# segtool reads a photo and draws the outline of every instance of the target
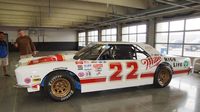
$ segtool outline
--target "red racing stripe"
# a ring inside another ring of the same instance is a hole
[[[143,73],[145,74],[141,74],[141,78],[143,78],[154,77],[154,73]]]
[[[187,70],[178,70],[174,71],[174,75],[185,73],[187,73],[191,70],[189,69],[185,69]]]
[[[92,83],[101,82],[105,82],[106,80],[106,78],[92,78],[90,79],[81,79],[80,82],[81,84]]]
[[[93,83],[104,82],[106,81],[106,77],[102,77],[104,78],[97,78],[83,79],[80,80],[80,83],[83,84]],[[141,74],[141,78],[149,78],[154,77],[154,73],[143,73],[145,74]],[[187,70],[178,70],[174,71],[174,75],[185,73],[188,73],[190,69],[185,69]]]

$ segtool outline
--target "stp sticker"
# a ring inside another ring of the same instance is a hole
[[[81,77],[85,76],[85,73],[84,72],[80,72],[79,71],[78,76]]]
[[[31,79],[29,78],[25,78],[24,81],[25,83],[29,84],[31,81]]]

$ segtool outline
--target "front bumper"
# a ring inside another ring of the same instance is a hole
[[[19,88],[26,88],[28,92],[33,92],[40,91],[40,85],[39,84],[31,86],[27,85],[17,85],[19,84],[15,85],[14,87]]]
[[[14,87],[19,88],[30,88],[32,86],[26,85],[21,85],[18,84],[14,85]]]

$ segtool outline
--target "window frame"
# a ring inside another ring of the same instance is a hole
[[[87,41],[88,44],[92,42],[98,42],[99,38],[98,40],[99,36],[98,35],[99,35],[98,30],[91,30],[93,31],[88,31],[87,39],[88,43]],[[95,33],[97,32],[97,36]],[[89,34],[92,33],[91,35]],[[94,33],[94,34],[93,35],[93,33]]]
[[[109,42],[107,41],[112,42],[116,42],[117,40],[117,29],[116,27],[112,27],[114,28],[110,28],[102,29],[101,32],[101,41],[106,42],[106,41]],[[116,32],[115,34],[111,32],[113,31],[111,30],[116,30],[115,32]],[[110,34],[106,34],[109,32],[110,32]],[[104,38],[102,37],[105,37],[105,40],[103,40]],[[105,31],[105,34],[102,33]],[[115,37],[115,39],[112,38]],[[111,38],[108,38],[109,37]],[[110,39],[110,40],[109,41],[109,39]]]
[[[137,40],[134,42],[140,42],[139,40],[138,36],[139,38],[139,35],[145,35],[145,42],[141,42],[142,43],[147,43],[147,24],[146,23],[143,23],[139,24],[134,24],[126,26],[123,26],[122,28],[122,32],[121,36],[122,38],[122,42],[133,42],[131,41],[130,41],[132,36],[136,37],[135,38],[134,40]],[[141,25],[145,25],[146,29],[145,28],[145,32],[139,32],[138,30],[140,26],[143,26]],[[128,41],[124,41],[123,38],[123,36],[128,36]],[[131,28],[134,27],[135,27],[136,31],[133,33],[131,32]],[[128,28],[128,31],[124,33],[123,32],[123,28]]]
[[[86,45],[86,32],[78,32],[78,47],[85,47]],[[80,41],[80,38],[84,39],[82,40],[84,41]],[[81,34],[83,34],[84,33],[83,37]],[[81,42],[82,44],[83,45],[80,44]],[[79,36],[79,34],[80,34],[80,35]]]
[[[155,46],[163,44],[164,46],[164,44],[167,45],[167,54],[169,54],[169,52],[170,48],[169,48],[171,44],[180,44],[182,45],[181,50],[181,55],[176,55],[179,56],[188,56],[188,54],[185,54],[186,50],[185,51],[187,45],[188,46],[194,46],[196,45],[197,47],[200,46],[200,43],[192,43],[186,42],[186,33],[191,32],[193,32],[200,31],[200,29],[187,30],[186,27],[187,27],[186,24],[187,20],[191,19],[195,19],[199,18],[200,20],[200,16],[196,17],[183,18],[177,19],[172,19],[163,21],[159,21],[156,23],[155,38]],[[183,34],[183,42],[181,43],[170,43],[169,37],[170,35],[170,33],[174,33],[176,32],[182,32]],[[185,22],[183,23],[184,29],[179,31],[170,31],[170,22],[173,21],[177,21],[181,20],[179,21],[183,20]],[[156,37],[158,36],[156,35],[160,33],[167,33],[167,42],[157,42],[157,38],[158,38],[160,37]],[[166,31],[160,31],[157,29],[158,27],[157,25],[160,23],[164,23],[167,22],[168,24],[168,30]],[[199,57],[197,56],[190,56],[193,57]],[[193,52],[192,50],[191,52]]]

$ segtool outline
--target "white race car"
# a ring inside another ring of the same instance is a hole
[[[159,52],[156,49],[149,45],[140,43],[110,42],[99,42],[90,44],[76,53],[75,55],[64,55],[58,54],[50,56],[41,57],[24,59],[20,60],[18,66],[15,71],[16,75],[17,81],[18,86],[27,88],[28,92],[32,92],[44,90],[44,93],[48,94],[48,96],[54,100],[59,101],[63,101],[71,97],[77,89],[81,91],[81,93],[121,88],[152,84],[158,87],[163,87],[167,86],[170,82],[173,76],[178,76],[185,75],[189,74],[191,63],[190,58],[178,57],[169,57],[161,56]]]

